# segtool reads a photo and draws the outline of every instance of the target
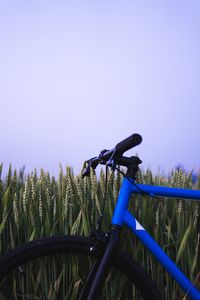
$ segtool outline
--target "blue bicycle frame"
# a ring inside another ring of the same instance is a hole
[[[188,279],[168,256],[164,252],[161,248],[155,241],[141,225],[128,210],[128,206],[131,194],[139,194],[143,191],[153,196],[159,196],[172,197],[192,199],[200,200],[200,190],[189,190],[174,188],[160,187],[147,185],[137,184],[138,188],[131,183],[132,179],[128,180],[127,178],[124,178],[121,188],[112,220],[112,225],[119,225],[117,226],[127,225],[131,230],[150,251],[171,275],[176,281],[183,289],[185,293],[195,300],[200,300],[200,293]]]

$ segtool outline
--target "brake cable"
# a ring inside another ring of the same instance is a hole
[[[103,202],[100,216],[97,223],[96,230],[97,230],[101,231],[102,227],[103,213],[104,215],[105,208],[105,204],[107,200],[107,195],[108,179],[108,167],[106,164],[106,169],[105,184],[105,189],[103,198]]]
[[[131,183],[141,194],[145,194],[151,197],[153,197],[155,196],[150,193],[146,192],[139,187],[134,181],[120,170],[121,169],[116,166],[115,169],[121,174],[130,182],[131,182]]]

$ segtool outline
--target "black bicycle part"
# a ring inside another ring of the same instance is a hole
[[[101,210],[101,212],[97,222],[96,231],[101,232],[102,230],[102,225],[103,217],[105,206],[105,204],[107,200],[107,196],[108,180],[108,166],[106,166],[105,184],[105,189],[103,199]]]
[[[132,135],[120,142],[112,149],[110,150],[104,150],[100,153],[99,158],[100,159],[101,159],[104,161],[109,161],[109,158],[110,160],[112,156],[115,157],[120,157],[124,154],[123,153],[138,145],[142,142],[142,138],[141,135],[137,134],[132,134]]]
[[[142,142],[142,138],[141,135],[137,134],[134,134],[130,136],[119,143],[115,146],[115,151],[117,156],[122,156],[124,152],[125,152],[134,147],[138,145]]]
[[[138,159],[140,158],[130,157],[132,158],[124,157],[122,156],[124,152],[138,145],[142,142],[142,137],[138,134],[134,134],[117,144],[113,149],[109,150],[104,149],[104,150],[100,152],[99,156],[95,157],[92,158],[87,161],[86,162],[86,167],[82,175],[82,177],[89,176],[90,174],[90,169],[91,167],[94,171],[98,165],[99,164],[106,164],[114,170],[116,165],[126,166],[127,167],[131,164],[133,164],[133,159],[138,160],[138,164],[142,162]]]
[[[97,251],[103,253],[104,251],[109,238],[109,234],[106,233],[101,230],[99,226],[98,225],[94,231],[90,233],[90,237],[95,243],[91,246],[89,250],[92,255],[96,253]],[[97,258],[90,270],[87,276],[87,278],[84,286],[79,297],[79,300],[83,300],[88,299],[88,295],[90,291],[95,277],[98,272],[99,266],[101,262],[102,258],[101,256]]]
[[[88,294],[91,288],[93,281],[94,276],[95,278],[95,274],[96,274],[99,267],[99,266],[101,259],[102,258],[97,258],[93,264],[87,276],[87,278],[85,282],[84,286],[81,292],[78,300],[83,300],[88,299]]]
[[[87,300],[92,300],[97,299],[97,296],[101,290],[106,276],[111,263],[113,254],[115,253],[116,249],[119,239],[119,232],[120,228],[114,226],[111,230],[106,248],[100,261],[91,285]]]
[[[100,260],[103,252],[101,247],[95,247],[96,241],[92,238],[76,236],[57,236],[30,242],[11,251],[0,258],[0,284],[8,275],[8,279],[10,272],[14,269],[22,268],[25,263],[33,262],[34,264],[36,258],[42,258],[42,263],[45,256],[56,255],[56,254],[60,255],[64,253],[69,255],[72,254],[76,254],[80,256],[90,257],[96,260],[96,265],[98,268],[98,260]],[[160,300],[161,296],[155,285],[145,272],[141,268],[129,255],[118,250],[117,250],[113,256],[111,262],[112,266],[118,269],[120,273],[125,275],[141,294],[145,300]],[[4,299],[14,299],[10,293],[10,288],[4,292],[10,296]],[[94,252],[89,250],[94,247]],[[124,293],[123,289],[121,293]],[[133,299],[132,297],[127,299]],[[124,300],[125,298],[119,298]],[[0,288],[1,293],[3,292]],[[121,274],[120,277],[121,281]]]

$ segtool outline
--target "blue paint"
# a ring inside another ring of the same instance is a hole
[[[124,222],[124,213],[128,208],[129,200],[132,193],[132,183],[128,180],[125,178],[124,178],[117,201],[115,209],[112,220],[112,224],[116,224],[117,225],[122,226]]]
[[[155,196],[159,196],[179,198],[191,199],[198,200],[200,201],[200,190],[191,190],[176,188],[161,187],[148,185],[138,184],[137,186],[142,190],[147,193],[152,194]],[[141,193],[136,187],[132,185],[131,187],[132,193]]]
[[[177,282],[183,289],[185,292],[187,294],[196,300],[200,299],[200,294],[198,291],[188,279],[173,262],[165,253],[161,248],[148,233],[144,230],[136,230],[136,220],[128,211],[124,214],[125,216],[124,222],[150,251],[156,258],[165,268]]]
[[[116,207],[114,212],[112,220],[112,224],[121,226],[126,224],[132,231],[149,250],[171,275],[183,289],[192,299],[196,300],[200,300],[200,293],[188,279],[183,273],[175,264],[165,253],[161,248],[155,241],[146,231],[143,227],[138,226],[138,221],[132,216],[128,210],[128,206],[131,194],[134,193],[141,193],[128,179],[124,178],[119,195],[117,201]],[[191,199],[200,200],[200,191],[172,188],[151,186],[149,185],[143,185],[139,184],[141,185],[137,185],[140,189],[151,195],[158,196],[171,197],[186,198]]]

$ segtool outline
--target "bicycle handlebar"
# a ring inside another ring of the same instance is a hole
[[[138,145],[142,142],[142,138],[141,135],[137,134],[132,134],[132,135],[118,143],[113,149],[109,150],[103,150],[98,157],[94,157],[87,161],[87,167],[85,171],[81,177],[88,176],[90,172],[90,167],[94,169],[95,169],[100,162],[100,164],[104,164],[106,163],[111,166],[115,159],[122,157],[123,153]]]
[[[141,135],[137,134],[132,134],[132,135],[120,142],[115,146],[115,151],[117,156],[120,155],[122,155],[124,152],[129,150],[134,147],[138,145],[142,142],[142,138]]]

